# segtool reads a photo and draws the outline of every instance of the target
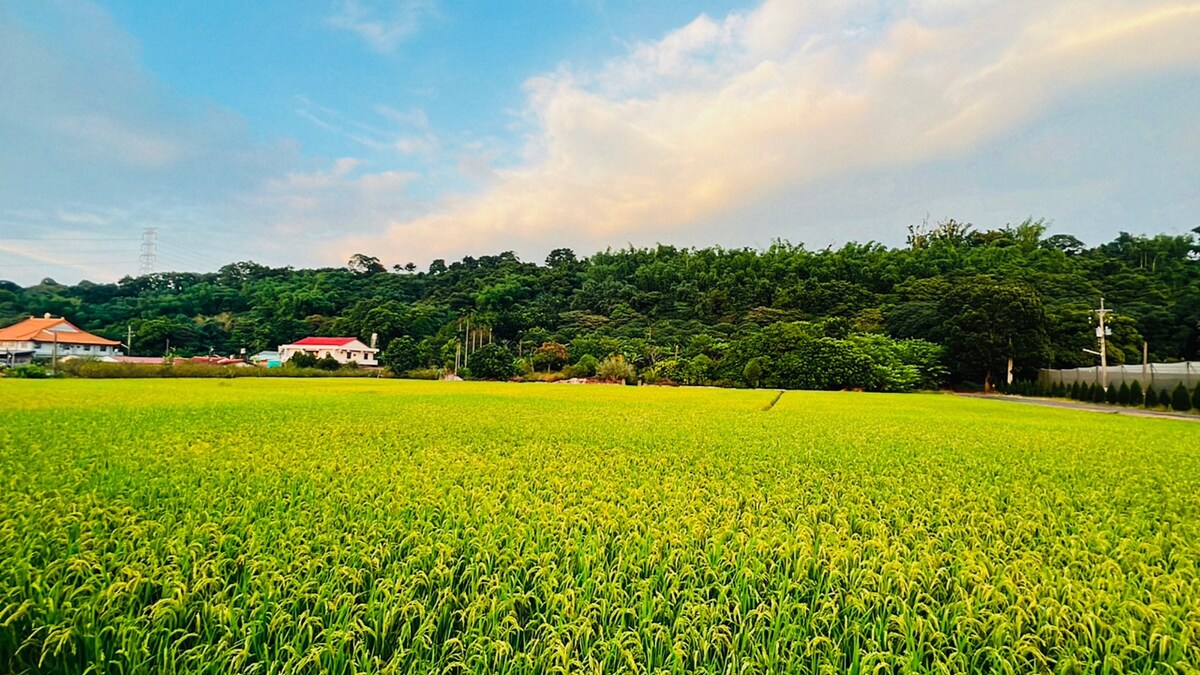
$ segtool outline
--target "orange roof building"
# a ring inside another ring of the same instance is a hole
[[[6,353],[27,353],[32,351],[35,358],[49,358],[57,351],[57,356],[83,356],[110,357],[120,353],[121,343],[83,331],[62,317],[54,318],[47,314],[42,318],[31,318],[17,324],[0,329],[0,361]]]

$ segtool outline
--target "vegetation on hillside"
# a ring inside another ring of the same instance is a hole
[[[1031,378],[1038,367],[1095,366],[1091,310],[1103,296],[1116,313],[1110,318],[1109,363],[1139,362],[1144,339],[1154,360],[1200,359],[1200,241],[1194,235],[1142,237],[1125,234],[1093,248],[1068,235],[1047,236],[1041,220],[984,232],[950,220],[928,229],[914,228],[904,249],[869,243],[816,251],[781,242],[765,250],[683,249],[667,246],[604,251],[582,259],[566,248],[553,251],[542,264],[521,261],[511,252],[448,263],[435,259],[426,272],[357,254],[344,269],[272,269],[250,262],[230,264],[211,274],[163,273],[102,284],[59,285],[51,280],[26,288],[0,281],[0,323],[50,311],[109,338],[123,339],[132,326],[134,354],[161,355],[168,344],[179,354],[255,352],[311,335],[378,336],[385,361],[405,370],[454,366],[458,345],[498,344],[515,360],[518,373],[564,369],[590,354],[598,363],[618,355],[643,378],[661,381],[898,390],[945,381],[953,383],[999,381],[1012,356],[1018,378]],[[832,376],[805,362],[816,356],[840,363]]]

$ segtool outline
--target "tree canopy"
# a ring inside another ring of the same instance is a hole
[[[1122,235],[1094,248],[1067,234],[1046,235],[1043,221],[1032,221],[987,231],[954,221],[912,230],[906,247],[890,248],[873,242],[816,250],[780,241],[766,249],[680,248],[666,245],[603,251],[582,259],[568,249],[555,249],[542,264],[521,260],[513,253],[432,262],[424,272],[359,253],[344,268],[292,269],[239,261],[211,273],[161,273],[104,283],[59,284],[50,278],[28,287],[0,281],[0,325],[49,312],[106,337],[123,340],[132,327],[134,355],[162,355],[167,348],[182,355],[268,350],[310,335],[378,336],[379,346],[397,366],[452,366],[465,324],[486,329],[486,339],[517,358],[536,358],[539,368],[557,368],[589,355],[598,361],[617,355],[640,372],[657,368],[673,378],[770,384],[790,379],[828,388],[880,382],[879,367],[889,367],[896,378],[978,383],[1001,376],[1010,357],[1019,376],[1030,376],[1038,367],[1094,366],[1095,358],[1082,350],[1096,347],[1090,313],[1102,296],[1112,309],[1109,363],[1140,362],[1143,339],[1155,360],[1200,359],[1200,240],[1194,235]],[[807,368],[803,359],[820,359],[853,374],[853,384]]]

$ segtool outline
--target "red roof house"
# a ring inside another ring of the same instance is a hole
[[[308,337],[291,344],[279,346],[280,362],[285,363],[298,353],[307,353],[318,359],[322,358],[331,357],[343,364],[354,362],[362,366],[378,366],[377,355],[379,350],[365,344],[356,338],[350,337]]]

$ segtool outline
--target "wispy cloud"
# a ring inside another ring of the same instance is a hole
[[[563,68],[527,81],[529,114],[534,123],[521,164],[497,172],[498,179],[480,194],[452,196],[430,215],[393,222],[384,244],[351,237],[342,250],[419,248],[433,255],[496,248],[533,248],[548,238],[585,245],[661,236],[704,223],[728,222],[759,201],[843,176],[880,171],[901,171],[957,158],[1023,125],[1062,101],[1145,75],[1198,68],[1200,52],[1200,3],[1100,0],[984,2],[914,0],[883,10],[875,2],[811,3],[768,0],[753,11],[734,13],[720,20],[704,16],[654,42],[636,45],[627,55],[594,69]]]
[[[390,53],[419,30],[423,22],[436,12],[436,3],[432,0],[386,0],[382,2],[370,2],[362,0],[340,0],[337,4],[335,13],[327,18],[328,25],[356,33],[373,49],[381,53]]]
[[[439,146],[437,137],[431,132],[425,112],[418,108],[402,111],[383,105],[375,106],[375,111],[386,124],[387,128],[355,120],[334,109],[317,104],[308,98],[302,96],[297,98],[296,114],[325,130],[343,137],[356,143],[371,151],[399,153],[405,155],[431,155]]]

